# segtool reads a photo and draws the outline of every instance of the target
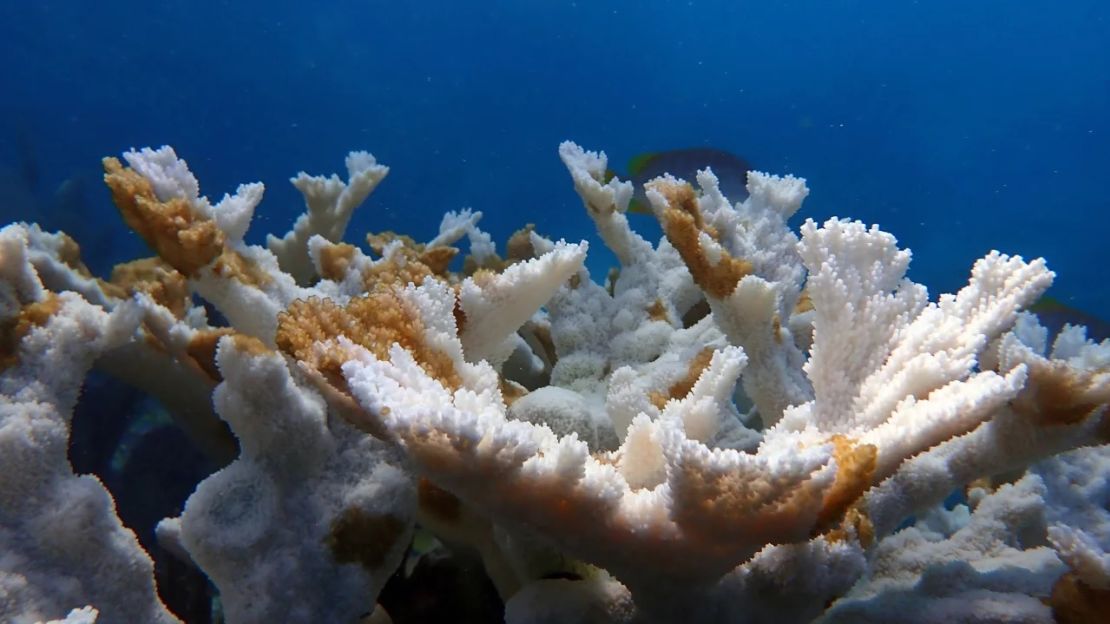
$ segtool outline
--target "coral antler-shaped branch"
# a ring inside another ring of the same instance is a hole
[[[595,457],[574,433],[559,439],[547,426],[507,419],[495,371],[486,362],[467,363],[452,313],[455,294],[445,285],[434,281],[404,289],[397,295],[423,318],[423,346],[414,349],[392,344],[384,358],[380,348],[368,349],[338,335],[334,341],[350,358],[342,367],[347,386],[365,410],[364,417],[374,420],[402,445],[424,475],[508,525],[536,530],[567,551],[602,566],[634,585],[650,561],[654,583],[670,576],[688,584],[717,578],[768,543],[807,539],[837,474],[830,444],[798,449],[793,444],[767,445],[756,455],[711,448],[686,436],[683,419],[671,415],[652,423],[643,417],[634,422],[624,445],[613,454]],[[717,353],[688,396],[689,409],[708,409],[701,399],[720,394],[720,389],[730,387],[743,366],[742,352],[734,349]],[[429,348],[440,357],[446,355],[453,365],[448,379],[429,368]],[[666,466],[653,483],[643,473],[645,463]]]
[[[282,270],[292,275],[299,285],[307,285],[316,275],[308,253],[308,240],[315,235],[334,243],[341,241],[353,212],[373,191],[389,172],[389,167],[378,164],[373,155],[364,151],[349,153],[345,162],[348,173],[348,180],[345,184],[335,175],[326,178],[322,176],[310,176],[303,171],[289,181],[303,194],[307,210],[297,220],[293,228],[280,239],[270,234],[267,239],[267,247],[277,258]]]
[[[83,379],[97,355],[128,340],[139,325],[139,307],[129,303],[108,313],[73,292],[53,293],[45,290],[28,256],[28,231],[19,224],[0,229],[0,271],[5,285],[0,290],[0,331],[3,360],[0,364],[0,553],[0,583],[6,596],[0,602],[0,620],[27,621],[64,617],[70,610],[92,604],[107,621],[177,622],[159,600],[154,587],[153,564],[132,532],[119,521],[109,491],[94,475],[75,475],[66,457],[70,422]]]

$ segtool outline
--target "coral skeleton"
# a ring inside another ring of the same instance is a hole
[[[1087,341],[1083,328],[1066,326],[1049,348],[1047,331],[1027,311],[1054,279],[1044,262],[991,252],[973,265],[966,287],[935,299],[905,276],[912,256],[887,231],[843,218],[788,226],[809,192],[803,179],[751,172],[744,202],[729,202],[709,168],[689,182],[665,175],[646,183],[646,196],[665,236],[653,244],[635,231],[627,215],[634,185],[606,174],[607,157],[566,142],[558,150],[597,232],[621,265],[601,284],[586,270],[587,241],[552,240],[528,227],[512,236],[503,259],[471,210],[446,214],[436,236],[423,244],[394,233],[369,234],[365,249],[342,241],[352,214],[389,172],[365,151],[347,156],[348,179],[296,176],[307,209],[289,232],[258,247],[243,240],[265,188],[249,183],[214,204],[172,148],[136,150],[104,160],[105,180],[124,220],[157,255],[119,266],[109,281],[90,275],[72,238],[18,222],[0,231],[0,620],[18,622],[171,622],[177,619],[160,601],[150,559],[120,520],[107,488],[92,475],[75,475],[65,455],[71,420],[85,374],[94,366],[158,398],[180,428],[221,468],[200,483],[179,516],[158,523],[158,543],[211,579],[228,622],[349,622],[388,617],[377,596],[405,560],[416,530],[477,555],[503,601],[506,622],[1091,622],[1110,601],[1110,342]],[[470,252],[456,264],[464,238]]]

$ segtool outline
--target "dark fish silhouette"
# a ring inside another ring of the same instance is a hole
[[[629,208],[630,213],[652,214],[643,186],[647,182],[666,173],[696,185],[696,172],[709,167],[718,179],[721,192],[732,202],[744,201],[748,196],[746,188],[747,174],[751,167],[745,160],[727,151],[712,148],[696,147],[646,153],[633,158],[628,165],[628,179],[635,185],[635,193]]]
[[[1047,328],[1049,332],[1050,340],[1053,340],[1065,324],[1087,326],[1087,338],[1097,342],[1110,338],[1110,323],[1087,313],[1070,307],[1050,296],[1043,296],[1028,309],[1037,315],[1041,324]]]

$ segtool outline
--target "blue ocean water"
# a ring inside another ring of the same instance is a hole
[[[1110,319],[1110,287],[1106,283],[1110,205],[1105,184],[1110,166],[1110,7],[1104,0],[871,2],[845,0],[640,2],[505,0],[478,2],[135,2],[91,3],[74,1],[3,2],[0,16],[0,220],[32,220],[73,233],[95,270],[150,252],[124,229],[100,181],[99,159],[131,147],[172,144],[199,177],[204,193],[216,199],[242,182],[263,181],[268,189],[249,238],[286,231],[303,206],[287,180],[294,172],[341,173],[346,151],[366,148],[393,170],[352,223],[347,240],[359,241],[364,231],[390,229],[429,239],[443,212],[468,206],[486,213],[482,225],[499,241],[528,221],[550,237],[597,239],[555,151],[563,138],[608,152],[618,171],[637,153],[693,146],[721,148],[741,155],[761,170],[805,176],[813,192],[798,218],[847,216],[882,225],[915,253],[910,275],[936,294],[961,287],[974,260],[991,249],[1046,258],[1059,276],[1050,294],[1076,309]],[[590,267],[598,278],[612,259],[596,243]],[[655,227],[648,218],[634,217],[646,232]]]

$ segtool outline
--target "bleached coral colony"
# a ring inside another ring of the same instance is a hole
[[[645,192],[666,236],[654,245],[633,231],[626,216],[634,186],[606,175],[606,157],[567,142],[558,151],[586,208],[621,267],[600,284],[583,268],[588,244],[550,240],[527,227],[513,236],[502,259],[472,211],[447,214],[435,239],[421,245],[393,233],[368,236],[370,254],[342,241],[350,216],[389,171],[366,152],[347,156],[348,178],[295,177],[308,207],[291,232],[261,247],[243,242],[264,187],[250,183],[213,205],[171,147],[105,159],[106,181],[126,222],[158,255],[117,267],[110,282],[90,275],[72,238],[21,222],[0,229],[0,619],[10,622],[176,622],[157,596],[150,559],[118,518],[107,489],[93,476],[74,474],[66,455],[69,425],[84,376],[94,365],[157,396],[198,446],[230,463],[200,483],[180,515],[158,525],[159,541],[205,572],[216,586],[228,622],[353,622],[375,610],[376,596],[403,558],[416,524],[448,543],[475,549],[503,600],[508,622],[1093,622],[1110,597],[1110,415],[1110,343],[1094,344],[1078,327],[1066,327],[1052,343],[1034,315],[1024,312],[1054,278],[1044,263],[993,252],[975,263],[967,287],[931,302],[924,287],[904,278],[911,257],[889,233],[850,220],[805,221],[798,235],[786,225],[809,191],[802,179],[751,173],[745,202],[731,204],[708,169],[690,183],[665,176],[648,183]],[[464,237],[470,249],[463,270],[448,270]],[[229,324],[214,327],[197,298],[217,309]],[[966,504],[944,507],[945,497],[962,490]],[[236,434],[237,448],[220,435],[223,421]]]

